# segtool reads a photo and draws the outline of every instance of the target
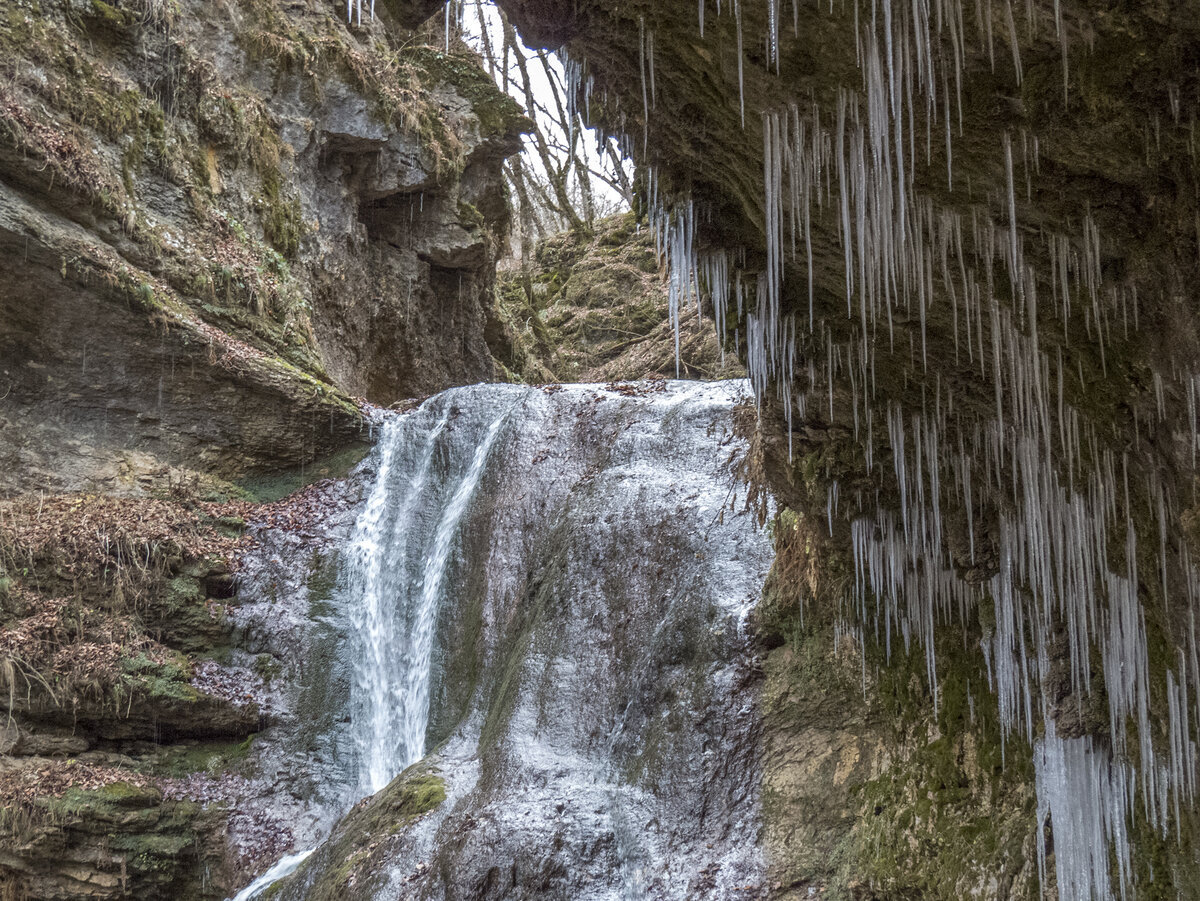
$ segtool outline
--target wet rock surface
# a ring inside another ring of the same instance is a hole
[[[445,437],[434,457],[440,483],[425,500],[436,511],[493,425],[499,429],[452,555],[436,619],[427,739],[430,755],[378,794],[361,802],[296,874],[272,892],[284,898],[453,897],[693,898],[757,897],[766,889],[758,844],[760,759],[759,673],[745,623],[770,562],[770,549],[727,464],[745,450],[732,431],[732,407],[741,399],[742,383],[651,382],[601,387],[459,389],[433,399],[409,416],[414,440],[448,414]],[[414,470],[398,466],[397,491]]]

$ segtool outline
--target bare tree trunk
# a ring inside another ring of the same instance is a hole
[[[584,231],[585,225],[571,201],[566,183],[571,161],[558,161],[551,152],[544,132],[538,123],[538,109],[545,109],[538,105],[534,95],[525,56],[516,47],[517,37],[515,31],[507,19],[503,19],[505,44],[513,49],[527,110],[535,125],[532,134],[537,151],[554,194],[556,211],[566,218],[571,228]]]

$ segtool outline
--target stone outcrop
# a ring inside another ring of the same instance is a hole
[[[0,101],[0,276],[7,286],[0,304],[0,454],[4,490],[87,487],[127,491],[166,481],[171,466],[229,477],[308,463],[357,436],[361,422],[350,395],[383,402],[494,376],[487,338],[502,336],[492,313],[491,288],[496,252],[508,223],[500,163],[516,150],[524,119],[470,56],[441,52],[394,21],[404,4],[381,6],[379,19],[349,26],[332,5],[259,2],[243,5],[77,2],[13,3],[0,23],[4,86]]]
[[[352,735],[359,753],[344,759],[360,786],[380,789],[356,805],[315,853],[272,892],[278,900],[391,897],[661,899],[760,898],[764,871],[759,847],[759,674],[752,639],[741,626],[770,568],[771,546],[729,464],[746,450],[731,421],[745,399],[742,384],[657,381],[605,385],[472,386],[448,392],[390,423],[362,478],[373,510],[404,511],[404,518],[361,516],[350,546],[363,549],[344,563],[341,585],[357,604],[330,605],[323,626],[353,618],[340,646],[350,679],[319,673],[357,714],[341,731]],[[459,511],[453,532],[421,525]],[[298,570],[310,554],[294,548],[282,566]],[[413,479],[423,459],[437,460],[427,479]],[[429,647],[428,669],[413,663]]]
[[[499,287],[500,311],[515,338],[509,354],[496,357],[511,373],[527,382],[606,382],[658,376],[673,378],[677,376],[675,336],[670,317],[666,272],[656,255],[653,237],[632,212],[599,221],[589,236],[568,232],[540,242],[529,265],[503,271]],[[706,379],[743,377],[744,371],[732,353],[723,355],[711,323],[711,309],[705,314],[691,305],[680,311],[679,377]]]
[[[225,897],[223,830],[219,811],[203,811],[198,803],[165,800],[157,788],[123,782],[109,782],[97,788],[69,788],[57,797],[42,796],[24,821],[5,828],[5,842],[0,852],[0,886],[15,896],[60,901],[99,899],[182,897],[217,901]],[[11,778],[13,769],[0,758],[0,778]]]
[[[245,755],[251,738],[270,719],[252,694],[253,680],[229,678],[212,660],[229,654],[230,635],[224,619],[236,586],[227,559],[240,539],[241,519],[179,502],[91,497],[48,497],[0,505],[0,687],[7,702],[0,732],[0,888],[14,897],[44,898],[221,897],[229,879],[224,839],[228,812],[204,808],[184,791],[172,791],[174,778],[214,764],[224,769]]]

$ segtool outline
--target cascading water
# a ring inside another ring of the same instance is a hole
[[[479,484],[489,454],[510,412],[506,409],[496,416],[461,474],[431,471],[438,465],[453,471],[455,459],[435,460],[454,407],[454,392],[446,395],[431,429],[421,414],[389,420],[379,440],[379,466],[374,487],[356,527],[351,549],[345,596],[352,607],[354,679],[354,733],[360,756],[360,788],[369,795],[381,790],[397,774],[423,756],[429,709],[429,684],[434,625],[459,524]]]
[[[434,624],[460,522],[480,482],[488,456],[511,411],[511,404],[496,415],[470,458],[456,459],[454,442],[442,443],[452,417],[459,415],[454,392],[448,392],[425,410],[386,419],[373,458],[375,476],[347,548],[341,596],[349,612],[349,641],[353,675],[351,728],[359,761],[355,797],[377,793],[400,772],[423,756],[429,709],[429,686]],[[235,897],[234,901],[248,901],[293,872],[313,853],[312,849],[286,856]]]
[[[353,674],[349,700],[359,792],[375,794],[364,809],[384,811],[356,859],[355,897],[487,897],[500,879],[524,896],[606,899],[723,897],[761,884],[757,671],[743,621],[760,594],[771,557],[770,540],[739,503],[730,461],[746,449],[733,430],[732,410],[749,393],[746,383],[658,383],[629,386],[479,386],[450,390],[409,414],[387,414],[376,449],[362,474],[372,479],[346,550],[339,594],[351,625],[344,645]],[[344,880],[345,843],[356,813],[297,872],[274,889],[280,899],[322,896],[333,871]],[[416,820],[389,821],[414,777],[443,784],[447,800]]]

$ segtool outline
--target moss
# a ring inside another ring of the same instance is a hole
[[[833,763],[839,759],[833,747],[853,748],[857,739],[839,732],[839,728],[851,730],[864,716],[857,661],[835,649],[828,632],[813,629],[795,633],[791,644],[774,649],[766,660],[762,702],[764,727],[767,740],[762,801],[766,829],[765,842],[772,861],[772,876],[786,884],[822,886],[826,897],[837,899],[848,895],[838,877],[841,862],[852,858],[852,827],[857,805]],[[780,750],[779,737],[811,735],[822,749],[817,752],[827,763],[809,758],[803,744],[792,750]],[[807,759],[795,773],[789,768]]]
[[[531,638],[528,633],[518,635],[515,641],[508,643],[507,653],[504,657],[498,680],[493,683],[487,707],[487,715],[480,731],[479,746],[481,754],[494,748],[503,737],[513,714],[520,693],[523,669]]]
[[[156,817],[154,809],[162,802],[162,794],[158,789],[143,787],[124,782],[114,782],[96,789],[69,788],[60,798],[41,798],[36,803],[61,821],[72,819],[83,819],[109,823],[121,822],[125,824],[135,820],[144,825],[152,825]]]
[[[172,577],[145,602],[142,618],[145,628],[170,647],[188,654],[209,657],[228,652],[229,631],[220,605],[208,602],[206,580],[225,569],[225,564],[218,560],[204,560],[189,565],[179,574]]]
[[[416,818],[428,813],[442,804],[446,798],[445,783],[441,777],[430,774],[424,774],[402,781],[390,811],[392,819],[390,828],[393,833],[398,831]]]
[[[666,288],[649,229],[640,229],[633,213],[598,221],[593,235],[568,233],[542,241],[536,248],[536,266],[503,276],[498,286],[499,308],[512,333],[511,351],[499,360],[525,381],[539,382],[548,380],[603,381],[633,379],[653,375],[676,376],[674,334],[670,327]],[[726,361],[708,323],[690,314],[684,317],[681,335],[681,362],[684,375],[708,378],[734,377],[742,373],[732,354]]]
[[[156,775],[180,778],[195,773],[204,773],[216,775],[238,770],[248,759],[257,735],[251,734],[242,741],[221,743],[198,742],[167,747],[155,754],[144,764],[143,769]]]
[[[6,840],[15,838],[23,844],[19,853],[45,865],[37,855],[49,855],[67,867],[80,866],[120,881],[122,892],[131,897],[167,897],[224,898],[223,885],[212,885],[210,867],[216,864],[217,848],[223,843],[213,832],[216,822],[196,803],[164,801],[159,789],[117,781],[94,789],[69,788],[61,797],[42,797],[34,800],[34,815],[22,824],[0,815],[0,828]],[[14,825],[24,830],[13,833]]]
[[[183,45],[171,52],[172,86],[162,92],[162,103],[175,102],[185,93],[196,93],[196,123],[209,148],[221,147],[229,163],[249,162],[263,179],[258,204],[265,241],[240,236],[244,247],[232,256],[219,246],[225,224],[214,205],[208,157],[199,151],[187,116],[168,116],[154,91],[120,80],[73,31],[53,18],[15,13],[0,21],[0,46],[11,49],[13,58],[31,60],[48,74],[38,102],[26,107],[7,103],[0,112],[0,140],[9,139],[21,152],[43,161],[36,171],[48,189],[67,185],[119,224],[147,255],[158,259],[162,283],[139,272],[130,286],[123,274],[100,274],[121,292],[132,308],[153,315],[184,307],[179,298],[224,294],[225,300],[253,313],[244,319],[234,311],[194,304],[205,320],[257,345],[270,347],[301,369],[321,374],[321,365],[312,347],[307,296],[288,271],[285,257],[294,254],[306,230],[297,197],[286,189],[279,169],[287,150],[263,101],[252,93],[224,83]],[[201,226],[192,240],[182,244],[169,238],[138,205],[139,185],[147,168],[193,200]],[[120,163],[117,167],[86,129],[117,145]],[[208,271],[214,256],[234,264],[225,280]],[[138,14],[154,18],[166,5],[148,1]],[[126,8],[97,3],[97,9],[125,14]],[[83,129],[64,127],[63,116]]]
[[[93,31],[109,31],[118,35],[123,33],[132,28],[136,23],[136,17],[131,10],[114,6],[100,0],[90,0],[89,11],[89,23]]]
[[[565,548],[567,523],[549,536],[542,550],[539,570],[530,576],[524,596],[515,606],[516,613],[505,632],[489,672],[484,674],[484,684],[490,687],[486,700],[486,717],[480,731],[479,752],[487,767],[498,755],[486,754],[503,739],[520,695],[527,658],[539,629],[561,602],[555,593],[566,561]]]
[[[528,130],[531,126],[519,104],[511,97],[498,89],[491,77],[482,67],[478,57],[465,53],[445,53],[431,47],[414,47],[406,53],[404,59],[420,72],[419,80],[429,86],[450,85],[471,103],[473,112],[479,120],[481,134],[486,137],[518,134]]]
[[[307,230],[304,223],[299,199],[296,195],[287,196],[282,185],[281,175],[276,169],[263,177],[262,188],[259,198],[259,213],[265,238],[270,245],[286,258],[294,257]]]
[[[195,839],[193,835],[141,835],[137,836],[114,836],[112,844],[113,850],[129,852],[134,866],[144,869],[170,869],[172,860],[194,843]]]
[[[184,607],[201,602],[204,597],[203,587],[197,578],[189,575],[171,578],[167,584],[167,598],[170,605],[175,608]]]
[[[203,139],[214,149],[222,148],[229,163],[247,163],[265,180],[278,175],[280,163],[287,152],[271,114],[260,98],[238,86],[228,86],[208,79],[202,70],[194,75],[204,83],[204,89],[197,106],[197,126]],[[211,171],[215,162],[206,157],[202,164],[204,179],[202,183],[211,181]]]
[[[282,665],[270,654],[264,653],[256,656],[254,664],[254,671],[263,681],[269,685],[275,677],[279,676],[282,672]]]
[[[786,643],[769,657],[763,707],[769,740],[788,748],[789,737],[815,733],[845,754],[846,767],[835,774],[819,769],[807,777],[807,787],[790,788],[787,757],[769,763],[763,805],[778,878],[821,886],[831,898],[850,898],[855,881],[884,897],[961,898],[998,879],[1012,898],[1035,898],[1037,885],[1027,864],[1033,833],[1032,756],[1029,746],[1014,736],[1003,746],[996,703],[975,653],[981,634],[977,621],[937,636],[938,681],[936,706],[921,646],[905,652],[894,634],[890,660],[880,640],[869,638],[866,647],[846,637],[841,648],[833,646],[834,625],[844,617],[854,570],[839,520],[830,538],[823,508],[828,484],[837,478],[843,487],[855,484],[861,450],[848,436],[830,429],[817,440],[798,442],[787,470],[787,497],[820,510],[783,506],[771,527],[777,555],[758,613],[762,632]],[[793,816],[818,833],[810,841],[785,840]],[[887,748],[886,756],[871,764],[876,748]]]
[[[351,812],[342,822],[332,837],[287,880],[277,885],[276,892],[285,895],[289,886],[304,885],[306,901],[340,901],[352,886],[355,893],[366,893],[379,888],[387,877],[389,838],[401,833],[423,816],[439,807],[446,800],[445,781],[433,771],[417,766],[403,773],[384,789]]]
[[[119,687],[129,695],[159,702],[192,704],[199,700],[200,694],[190,683],[190,667],[181,654],[174,662],[160,663],[140,654],[122,661],[123,677]]]
[[[304,466],[250,476],[240,481],[237,486],[245,492],[247,497],[257,502],[268,503],[280,500],[320,480],[344,478],[369,454],[370,444],[353,442]],[[324,391],[324,386],[314,380],[313,385],[318,391]]]
[[[246,529],[246,523],[245,519],[239,516],[231,515],[222,515],[214,520],[214,525],[219,532],[228,537],[239,537],[245,533]]]
[[[797,815],[813,838],[773,845],[777,878],[822,887],[823,897],[850,899],[854,882],[886,897],[961,898],[999,878],[1015,898],[1035,898],[1025,855],[1033,830],[1032,762],[1029,748],[1017,739],[1009,739],[1006,766],[1000,762],[998,716],[983,673],[969,683],[963,674],[974,671],[972,663],[947,643],[941,662],[940,702],[936,712],[924,675],[924,653],[900,654],[885,666],[881,652],[856,646],[834,647],[831,631],[812,608],[806,627],[792,626],[788,644],[771,652],[762,702],[767,734],[789,748],[787,736],[804,736],[826,749],[813,759],[815,768],[800,786],[769,756],[763,799],[769,845],[789,830],[788,820]],[[870,756],[881,741],[892,751],[877,763]]]
[[[921,680],[925,656],[920,651],[879,669],[878,695],[887,721],[900,732],[893,745],[909,749],[882,774],[858,787],[862,817],[856,831],[856,854],[851,870],[879,890],[947,900],[964,897],[998,878],[1012,899],[1040,897],[1026,854],[1034,829],[1033,767],[1031,749],[1019,738],[1011,735],[1001,756],[998,711],[981,672],[973,683],[965,677],[973,668],[971,661],[939,645],[941,680],[936,720],[929,722],[932,698]],[[921,733],[935,726],[933,741]]]
[[[458,587],[459,603],[452,609],[448,606],[440,611],[436,629],[440,651],[431,682],[440,686],[440,698],[431,714],[427,729],[426,741],[429,747],[436,747],[447,738],[469,714],[473,704],[477,701],[485,657],[482,649],[485,632],[484,602],[487,595],[487,574],[482,567],[467,567],[464,580]],[[472,554],[477,552],[464,549],[464,553]]]
[[[485,220],[482,214],[476,207],[464,201],[459,201],[457,206],[459,221],[466,227],[477,229],[483,229],[485,226]]]

